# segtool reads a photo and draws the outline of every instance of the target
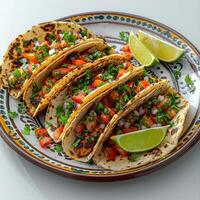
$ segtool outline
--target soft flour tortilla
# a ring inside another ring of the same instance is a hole
[[[25,102],[29,110],[34,108],[35,111],[30,113],[34,116],[35,116],[46,107],[49,103],[51,99],[55,94],[55,93],[63,90],[68,83],[78,76],[83,73],[88,69],[92,68],[104,59],[109,59],[109,56],[105,56],[105,57],[95,61],[92,63],[85,64],[81,66],[77,66],[77,68],[72,71],[59,80],[50,91],[50,92],[45,95],[44,96],[37,107],[34,107],[31,103],[31,102],[30,98],[33,93],[32,89],[33,87],[33,83],[35,83],[39,88],[43,85],[45,80],[51,73],[54,69],[58,68],[61,64],[67,57],[69,55],[73,53],[79,53],[93,47],[97,47],[95,48],[100,51],[106,48],[107,46],[104,41],[104,40],[97,38],[93,39],[89,39],[78,46],[68,50],[66,53],[54,62],[49,65],[42,71],[33,78],[27,85],[23,95],[23,99]]]
[[[114,122],[115,122],[118,117],[119,119],[120,113],[127,107],[125,106],[124,108],[114,115],[110,122],[107,125],[99,137],[94,147],[93,146],[93,150],[88,156],[84,157],[77,157],[75,153],[73,151],[71,146],[75,139],[75,134],[74,130],[76,126],[84,116],[92,105],[94,104],[94,100],[93,102],[88,103],[75,119],[66,130],[65,135],[62,140],[62,144],[64,152],[70,157],[74,159],[79,161],[86,162],[90,160],[92,158],[101,142]],[[141,98],[147,95],[156,87],[159,87],[156,85],[161,85],[165,84],[165,81],[162,81],[151,85],[147,88],[143,90],[134,97],[131,101],[132,102],[138,102],[140,98]],[[141,67],[134,71],[128,78],[128,80],[134,77],[143,73],[143,68]],[[108,93],[104,93],[98,97],[95,101],[99,100],[107,94]],[[118,86],[118,84],[113,87],[112,90]],[[127,81],[127,79],[122,81],[124,82],[123,83]]]
[[[104,168],[107,169],[118,171],[133,168],[139,167],[147,164],[151,162],[155,161],[164,157],[172,151],[178,144],[178,142],[183,133],[182,133],[184,122],[187,112],[189,108],[189,104],[182,96],[181,99],[181,104],[183,107],[177,114],[175,118],[173,119],[174,125],[170,128],[169,129],[165,138],[161,144],[156,148],[152,150],[147,152],[141,153],[138,156],[137,161],[132,162],[127,159],[129,158],[122,158],[121,156],[117,156],[115,160],[113,161],[108,161],[102,147],[103,147],[103,144],[109,137],[119,120],[137,108],[153,96],[164,93],[172,93],[177,92],[167,84],[165,84],[165,85],[156,89],[152,91],[146,96],[142,98],[136,104],[132,103],[129,104],[124,112],[120,114],[120,117],[115,120],[115,121],[107,132],[106,135],[101,142],[93,158],[94,162],[99,166]]]
[[[71,22],[52,21],[52,22],[41,23],[41,24],[34,26],[29,30],[24,33],[19,35],[9,46],[5,54],[4,53],[3,61],[1,67],[0,81],[1,83],[0,85],[4,87],[9,88],[9,86],[8,79],[11,73],[16,67],[15,63],[14,65],[14,60],[18,57],[17,55],[16,48],[14,47],[18,46],[22,49],[24,49],[23,46],[23,40],[30,40],[36,38],[37,38],[40,43],[41,41],[41,43],[45,41],[45,37],[49,34],[56,33],[60,31],[70,31],[74,33],[78,33],[81,31],[83,31],[87,29],[75,23]],[[50,56],[49,58],[41,63],[33,73],[31,77],[33,77],[40,72],[45,68],[52,62],[53,62],[59,57],[63,55],[69,49],[73,48],[73,46],[70,46],[65,48],[59,52],[55,55]],[[28,79],[23,83],[22,88],[18,89],[11,89],[10,87],[10,95],[14,97],[14,98],[18,98],[23,92],[26,86]],[[88,31],[88,38],[95,37],[92,33]],[[80,44],[76,44],[75,46],[79,45]],[[81,39],[80,43],[83,41]]]
[[[104,85],[99,87],[84,98],[81,104],[79,104],[78,108],[72,112],[70,116],[58,141],[54,141],[56,142],[60,142],[62,138],[66,131],[73,121],[82,111],[83,110],[85,110],[85,106],[89,103],[91,103],[95,102],[98,97],[102,94],[104,93],[108,93],[114,87],[125,80],[127,80],[129,76],[133,73],[134,73],[134,70],[138,70],[137,68],[133,68],[133,70],[129,71],[123,76],[118,79],[111,82],[107,83]],[[56,108],[58,105],[62,105],[65,100],[65,97],[67,92],[76,81],[81,78],[85,74],[81,74],[80,76],[75,78],[72,82],[68,83],[61,92],[57,91],[53,98],[51,99],[47,112],[45,116],[45,122],[49,122],[47,123],[54,127],[58,127],[58,124],[56,114]],[[110,64],[123,64],[129,58],[125,55],[115,54],[108,56],[106,56],[95,61],[90,67],[91,71],[101,69],[105,67]],[[50,136],[54,139],[53,136],[53,132],[49,126],[46,126],[48,132]]]

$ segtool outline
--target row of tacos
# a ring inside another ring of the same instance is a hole
[[[45,112],[45,126],[48,133],[53,140],[57,143],[61,142],[65,153],[70,157],[78,161],[87,162],[92,159],[99,166],[107,169],[116,170],[121,170],[129,168],[134,168],[156,160],[164,156],[174,149],[177,145],[178,141],[181,136],[184,122],[189,106],[188,102],[170,86],[166,80],[161,80],[148,74],[145,70],[143,66],[135,67],[131,62],[129,54],[117,54],[102,38],[98,37],[85,28],[71,22],[53,22],[49,23],[44,23],[34,27],[22,35],[18,36],[11,44],[4,57],[0,78],[2,86],[6,87],[14,98],[18,98],[22,95],[28,109],[29,114],[34,117],[48,106]],[[123,150],[109,138],[114,135],[119,134],[126,134],[138,130],[154,127],[164,126],[170,125],[164,140],[157,148],[147,152],[139,153],[136,160],[132,154]]]

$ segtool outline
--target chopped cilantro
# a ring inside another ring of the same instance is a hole
[[[74,44],[76,39],[74,35],[70,32],[69,31],[65,31],[64,34],[63,39],[64,37],[64,39],[67,43]]]
[[[22,51],[20,47],[17,47],[16,50],[19,56],[20,54],[21,56]]]
[[[67,118],[68,120],[67,116],[61,115],[59,118],[59,119],[64,126],[67,122]]]
[[[16,78],[20,78],[22,75],[21,71],[17,68],[12,72],[12,75]]]
[[[109,46],[107,47],[103,50],[106,55],[108,55],[110,52],[112,48],[113,47]]]
[[[82,29],[80,32],[80,35],[81,33],[82,37],[86,37],[85,36],[87,37],[88,33],[87,29]]]
[[[28,41],[24,40],[23,43],[23,47],[28,47],[28,46],[30,43],[30,41]]]
[[[129,35],[129,33],[127,32],[119,32],[119,36],[121,39],[127,43],[128,43]]]
[[[62,151],[62,145],[60,144],[56,144],[55,149],[55,150],[57,153],[61,153]]]
[[[18,116],[18,113],[10,111],[11,112],[8,112],[9,117],[12,119],[13,119]]]
[[[25,124],[24,129],[22,131],[23,134],[26,135],[30,135],[30,130],[31,132],[30,125],[26,124]]]

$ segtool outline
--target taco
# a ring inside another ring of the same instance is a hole
[[[95,37],[92,33],[85,28],[75,23],[69,22],[64,22],[54,21],[40,24],[32,27],[31,29],[20,35],[10,44],[4,56],[3,60],[1,73],[0,77],[1,81],[1,86],[8,88],[10,93],[14,98],[18,98],[23,92],[25,88],[27,80],[34,76],[41,71],[46,67],[52,62],[65,53],[67,50],[72,48],[88,38]]]
[[[107,93],[116,85],[124,80],[128,79],[136,70],[140,70],[136,68],[126,59],[130,59],[125,55],[114,54],[105,59],[103,57],[98,63],[84,73],[77,77],[75,79],[65,86],[64,90],[58,91],[51,100],[45,118],[45,124],[48,132],[51,137],[57,142],[59,142],[64,134],[66,129],[71,123],[76,116],[83,111],[86,104],[90,103],[95,102],[98,97],[103,93]]]
[[[108,94],[102,94],[99,99],[92,104],[90,103],[86,105],[84,109],[70,125],[67,129],[63,138],[62,143],[64,152],[69,156],[74,159],[79,161],[86,162],[90,160],[94,154],[97,148],[107,131],[107,130],[116,118],[118,118],[120,112],[123,111],[129,101],[136,102],[141,98],[145,96],[157,86],[157,84],[162,85],[165,81],[158,82],[157,78],[153,77],[148,77],[147,73],[143,69],[143,67],[139,67],[127,80],[125,80],[118,85],[115,85],[112,89]]]
[[[167,84],[163,85],[163,86],[151,91],[148,95],[140,99],[136,104],[132,102],[126,105],[126,107],[124,111],[120,113],[119,118],[114,121],[112,125],[106,133],[105,137],[101,141],[95,154],[93,158],[94,161],[97,165],[106,169],[116,170],[116,171],[139,167],[162,158],[171,152],[178,144],[178,142],[183,133],[183,128],[184,122],[187,112],[189,108],[189,103],[171,87]],[[124,134],[138,130],[154,127],[167,126],[165,125],[169,125],[166,136],[160,145],[152,150],[146,152],[138,153],[131,153],[127,152],[111,140],[111,136],[118,134]]]
[[[61,57],[54,62],[49,65],[41,72],[34,77],[34,79],[27,84],[26,89],[23,95],[23,98],[28,108],[29,113],[33,116],[37,116],[35,115],[42,110],[47,106],[49,102],[56,92],[58,92],[64,89],[66,84],[67,84],[76,77],[88,69],[95,67],[98,63],[105,59],[109,59],[108,55],[112,53],[113,49],[105,44],[104,40],[97,38],[93,39],[90,39],[90,41],[84,42],[78,46],[73,48],[69,50]]]

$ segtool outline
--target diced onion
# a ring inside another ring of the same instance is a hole
[[[104,125],[103,123],[99,125],[99,128],[104,129],[105,127],[105,123]]]
[[[61,39],[64,37],[64,34],[60,33],[59,35]]]
[[[149,77],[147,75],[146,77],[145,75],[144,80],[149,81]]]
[[[49,55],[51,55],[55,53],[55,49],[54,48],[49,50]]]
[[[130,124],[131,125],[129,122],[125,122],[124,127],[125,128],[130,128]]]
[[[144,114],[145,112],[146,111],[142,108],[144,107],[140,107],[138,110],[140,116]]]
[[[134,110],[133,113],[137,116],[139,116],[139,112],[136,110]]]
[[[141,127],[142,130],[147,129],[147,127],[143,125]]]
[[[26,58],[22,58],[21,60],[20,58],[20,62],[24,64],[28,61],[27,60]]]
[[[160,95],[159,94],[158,99],[159,101],[163,101],[164,100],[164,96]]]
[[[158,111],[158,109],[153,109],[152,112],[153,115],[156,115]]]
[[[123,119],[119,120],[119,124],[118,122],[119,127],[122,127],[124,125],[125,121],[126,120]]]
[[[152,127],[161,127],[163,125],[159,124],[153,124]]]

